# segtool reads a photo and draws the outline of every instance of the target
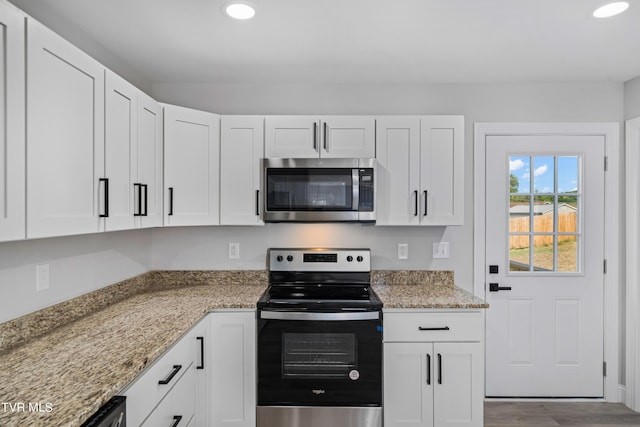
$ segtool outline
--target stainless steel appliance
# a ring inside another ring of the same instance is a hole
[[[269,286],[258,302],[257,318],[258,330],[258,364],[257,427],[380,427],[382,423],[382,303],[370,286],[370,251],[366,249],[270,249],[269,254]]]
[[[86,421],[82,425],[81,427],[126,427],[126,396],[114,396]]]
[[[375,209],[376,159],[264,159],[263,221],[271,222],[375,222]]]

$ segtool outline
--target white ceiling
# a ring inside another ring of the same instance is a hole
[[[640,75],[640,0],[630,0],[632,6],[625,14],[605,20],[592,18],[591,13],[603,0],[253,0],[258,13],[252,21],[234,21],[220,13],[224,0],[36,0],[29,2],[32,9],[40,7],[60,14],[114,54],[130,64],[151,82],[250,82],[368,83],[581,82],[623,82]]]

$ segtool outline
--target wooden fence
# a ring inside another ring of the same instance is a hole
[[[577,217],[576,212],[571,212],[567,213],[558,213],[558,232],[577,232]],[[554,219],[552,214],[534,216],[534,224],[533,233],[540,233],[547,232],[551,233],[554,231],[553,224]],[[510,232],[520,232],[525,233],[530,231],[530,218],[526,215],[525,217],[510,218]],[[523,235],[510,236],[510,250],[530,247],[529,236]],[[534,235],[534,246],[544,246],[553,244],[553,235]],[[575,241],[576,236],[558,236],[559,242],[566,241]]]

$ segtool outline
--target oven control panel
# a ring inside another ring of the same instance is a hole
[[[270,271],[343,271],[347,272],[352,271],[370,271],[370,250],[362,248],[348,249],[342,248],[338,249],[300,248],[273,248],[269,250],[269,267]]]

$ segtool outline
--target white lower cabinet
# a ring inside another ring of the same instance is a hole
[[[409,427],[483,426],[484,377],[484,366],[483,333],[482,329],[483,317],[480,311],[456,313],[445,312],[404,310],[385,314],[384,343],[384,427],[400,426]],[[470,340],[464,342],[457,339]]]
[[[155,427],[160,426],[207,426],[206,411],[202,406],[207,403],[200,396],[206,395],[205,361],[203,357],[205,349],[205,341],[207,324],[205,319],[199,323],[150,366],[132,383],[121,393],[127,396],[127,425],[132,427],[139,426]]]
[[[256,329],[255,310],[244,311],[223,311],[210,314],[210,355],[207,360],[210,367],[208,376],[211,389],[209,400],[211,412],[210,427],[256,427]]]

